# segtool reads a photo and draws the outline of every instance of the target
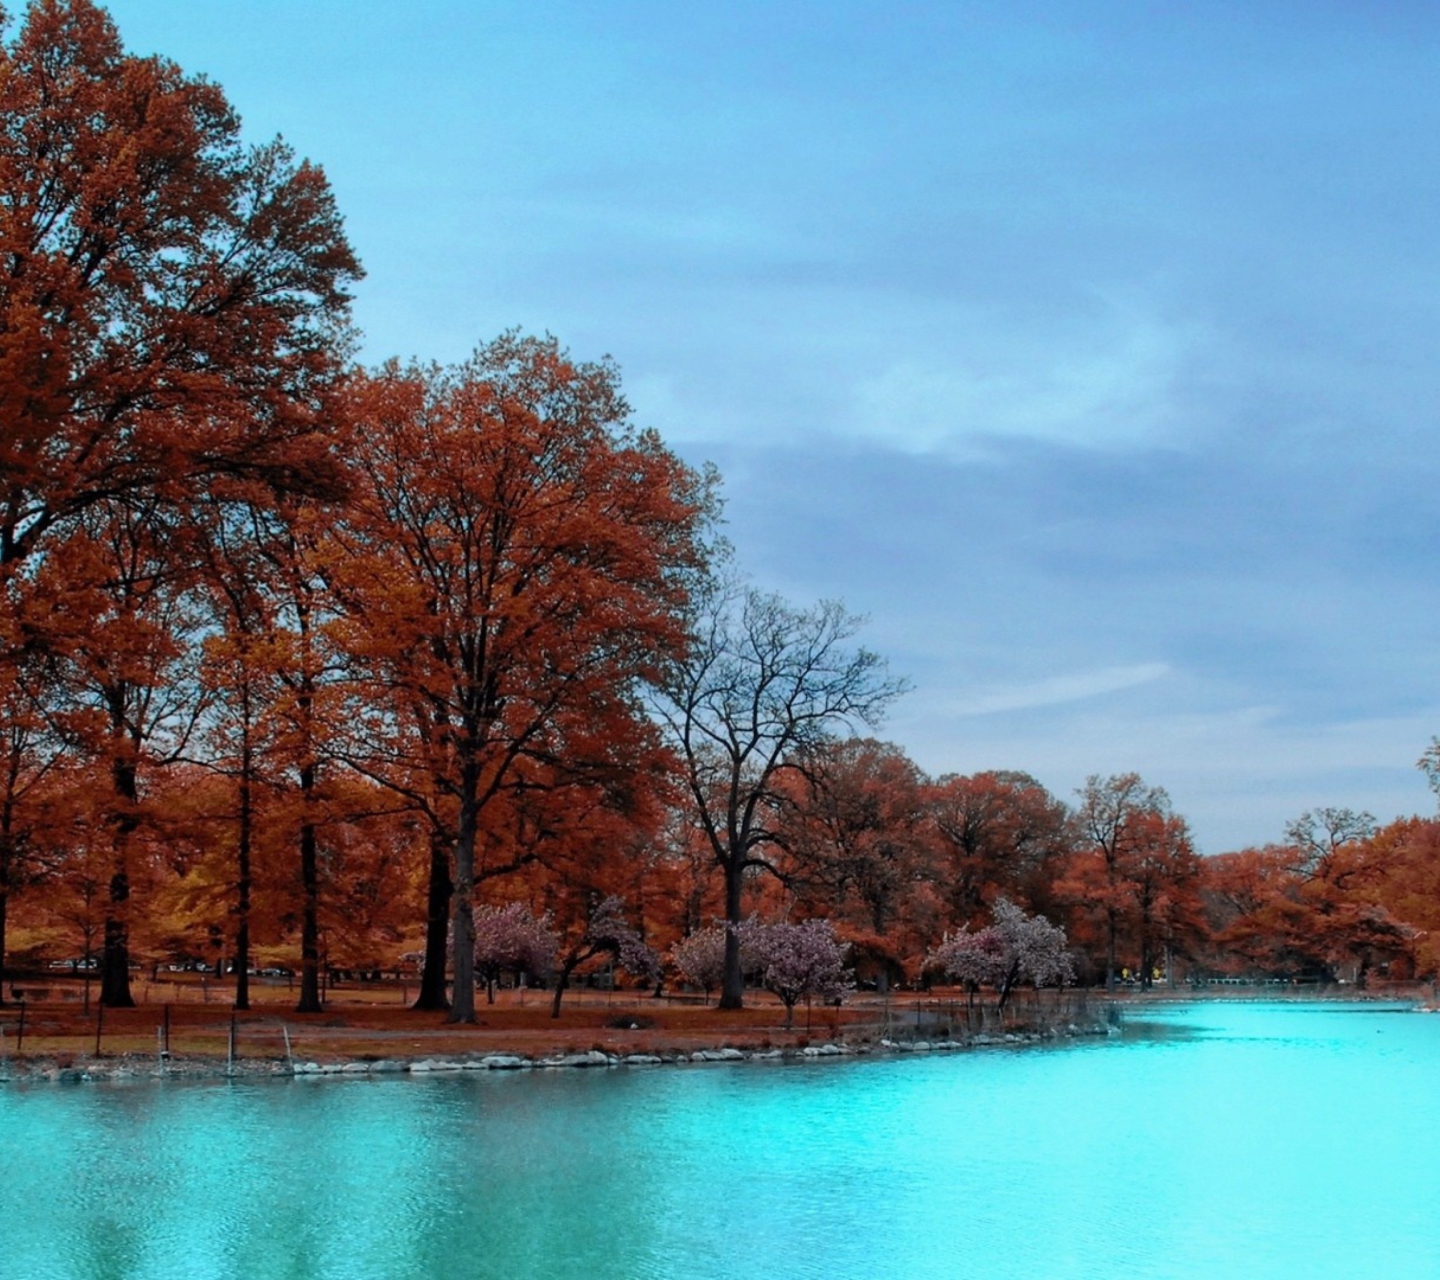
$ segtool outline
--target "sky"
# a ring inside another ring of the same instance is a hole
[[[1440,10],[1419,2],[954,2],[490,3],[485,0],[116,0],[108,5],[131,52],[158,52],[222,85],[254,142],[280,134],[327,173],[367,276],[355,290],[363,357],[456,361],[507,328],[555,334],[577,359],[615,358],[636,417],[691,463],[714,461],[725,477],[727,533],[756,584],[803,604],[834,597],[868,619],[859,636],[914,685],[880,730],[932,774],[1021,768],[1068,800],[1089,775],[1135,771],[1167,790],[1206,854],[1281,839],[1286,821],[1318,805],[1370,810],[1382,821],[1436,807],[1414,763],[1440,728],[1440,450],[1435,442],[1440,385],[1440,96],[1434,89]]]

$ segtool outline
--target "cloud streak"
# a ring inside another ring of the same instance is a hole
[[[999,334],[979,315],[955,323],[948,334],[949,356],[943,355],[934,336],[924,355],[906,357],[854,384],[852,428],[858,433],[907,451],[968,450],[994,437],[1032,439],[1088,448],[1145,446],[1175,440],[1183,417],[1176,388],[1185,365],[1198,359],[1199,334],[1121,309],[1103,307],[1086,332],[1056,333],[1009,329]]]
[[[1034,709],[1084,701],[1151,683],[1170,675],[1171,667],[1165,662],[1149,662],[1136,665],[1106,668],[1092,671],[1051,677],[1036,681],[979,691],[976,695],[953,702],[946,708],[951,714],[962,717],[991,715],[1003,712]]]

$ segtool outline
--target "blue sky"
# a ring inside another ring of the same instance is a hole
[[[555,333],[579,357],[615,356],[637,415],[691,461],[714,460],[725,474],[730,536],[757,580],[801,603],[835,595],[871,618],[863,637],[916,685],[883,729],[930,772],[1025,768],[1066,799],[1088,774],[1135,770],[1168,790],[1207,853],[1279,838],[1286,819],[1319,804],[1368,808],[1382,819],[1434,809],[1414,761],[1440,727],[1437,393],[1440,388],[1440,95],[1434,91],[1440,12],[1420,3],[781,3],[716,5],[330,0],[118,0],[110,6],[132,51],[159,51],[223,84],[256,141],[280,133],[327,171],[368,274],[356,297],[367,361],[395,355],[454,361],[508,326]]]

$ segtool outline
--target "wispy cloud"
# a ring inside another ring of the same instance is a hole
[[[1144,685],[1165,677],[1172,669],[1162,661],[1113,667],[1079,673],[1051,677],[1038,681],[998,686],[952,705],[949,709],[955,715],[974,716],[1071,703]]]
[[[933,349],[895,362],[856,385],[853,430],[897,447],[920,451],[967,445],[986,438],[1017,437],[1076,445],[1105,446],[1150,443],[1170,436],[1177,421],[1176,384],[1202,340],[1197,330],[1172,325],[1128,307],[1106,304],[1084,332],[1057,333],[1047,324],[1031,332],[1010,330],[1002,336],[979,319],[972,324],[955,317],[946,338],[952,354]]]

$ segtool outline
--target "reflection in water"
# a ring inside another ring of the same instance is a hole
[[[467,1277],[1389,1276],[1440,1276],[1440,1235],[1433,1208],[1440,1190],[1440,1019],[1372,1007],[1213,1004],[1149,1011],[1117,1038],[1050,1049],[814,1064],[342,1080],[72,1087],[9,1087],[0,1093],[0,1274],[27,1280],[196,1277],[268,1278]]]

